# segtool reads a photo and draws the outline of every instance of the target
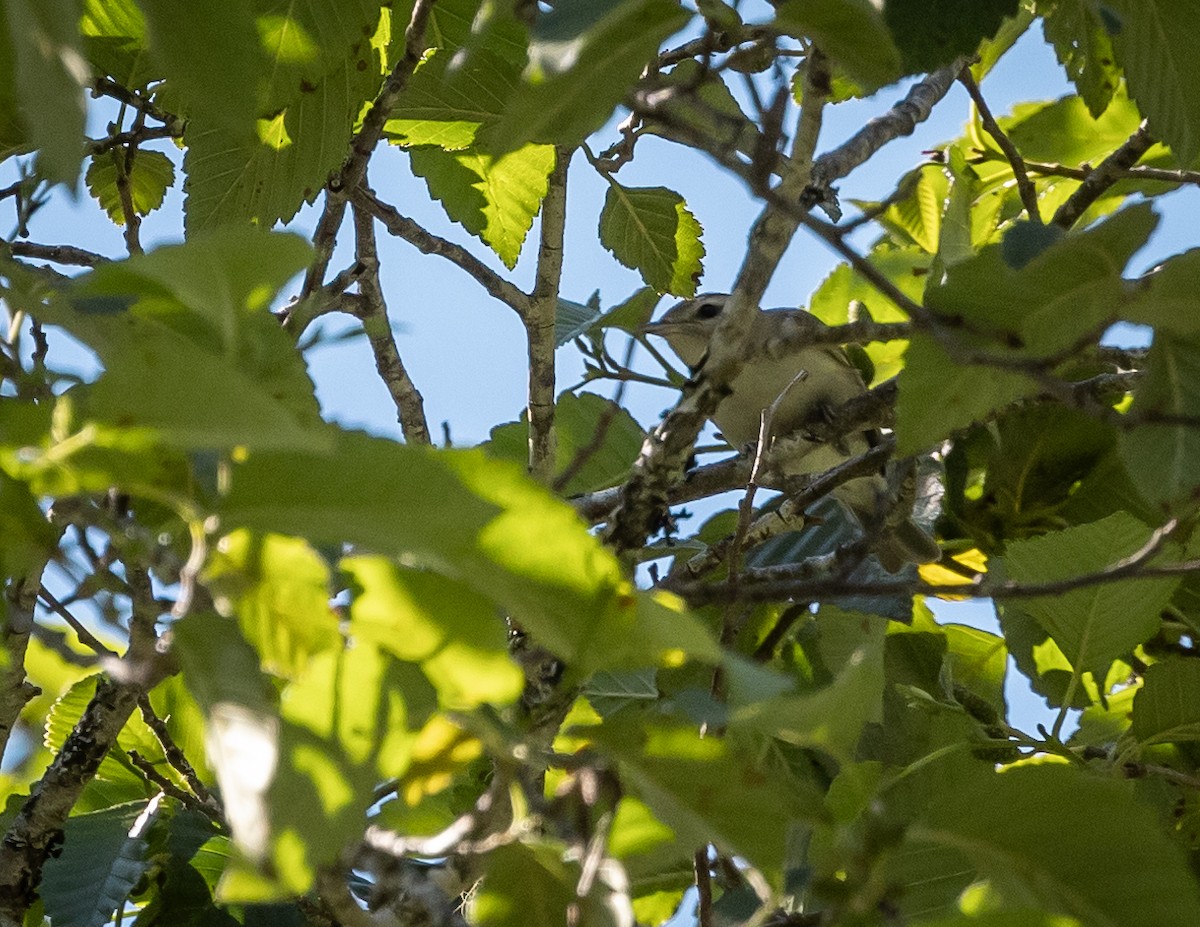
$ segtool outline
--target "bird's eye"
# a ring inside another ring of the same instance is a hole
[[[723,307],[722,303],[716,302],[704,302],[696,309],[695,316],[697,319],[706,320],[714,318],[719,315]]]

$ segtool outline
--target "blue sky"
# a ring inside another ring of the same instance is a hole
[[[380,234],[384,286],[403,359],[426,401],[426,411],[435,436],[445,420],[457,445],[470,445],[486,439],[491,426],[518,417],[525,398],[524,336],[515,315],[454,266]],[[702,225],[707,253],[702,289],[722,292],[731,285],[743,256],[747,231],[759,211],[739,181],[714,168],[705,157],[647,136],[639,143],[636,159],[619,173],[623,184],[635,186],[668,185],[682,194]],[[606,307],[620,301],[642,284],[637,275],[618,264],[598,243],[596,227],[606,183],[578,156],[569,181],[563,296],[582,303],[597,288]],[[399,437],[392,401],[377,376],[364,339],[317,347],[309,363],[327,419]],[[839,185],[842,199],[877,199],[890,191],[901,174],[923,160],[921,151],[960,134],[968,115],[967,94],[957,85],[914,136],[894,143]],[[1070,89],[1036,25],[985,81],[982,89],[993,111],[1000,115],[1018,101],[1054,99]],[[403,152],[392,149],[376,153],[369,178],[380,196],[436,233],[463,243],[502,273],[502,266],[430,201],[423,182],[408,173]],[[30,228],[35,242],[78,244],[114,257],[124,253],[121,235],[84,191],[73,202],[62,195],[35,216]],[[800,306],[838,261],[822,244],[800,232],[768,291],[768,306]],[[1160,201],[1163,221],[1151,244],[1134,259],[1135,272],[1189,246],[1189,234],[1200,205],[1200,190],[1194,186]],[[876,99],[827,107],[820,151],[832,148],[905,93],[904,86],[885,89]],[[146,247],[182,238],[181,182],[177,182],[162,209],[146,219],[141,236]],[[1009,674],[1013,723],[1028,730],[1052,719],[1043,702],[1029,692],[1015,672]],[[624,401],[639,420],[650,425],[674,398],[669,392],[632,384]],[[933,603],[940,618],[997,630],[991,603]],[[570,345],[559,352],[559,383],[577,382],[582,367]],[[524,288],[531,283],[536,224],[512,278]],[[87,366],[85,354],[57,341],[50,361]],[[318,213],[309,206],[291,226],[308,235]],[[337,252],[330,272],[351,262],[349,252]],[[12,182],[12,165],[0,165],[0,186]],[[330,333],[347,330],[349,323],[335,319],[325,324]],[[92,134],[102,132],[103,116],[95,114]],[[600,384],[593,389],[611,395],[611,385]]]

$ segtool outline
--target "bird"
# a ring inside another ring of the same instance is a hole
[[[758,441],[764,410],[771,409],[769,439],[802,434],[804,427],[868,390],[861,373],[841,347],[817,337],[828,327],[811,313],[800,309],[757,310],[744,346],[743,366],[710,419],[731,446],[741,449]],[[643,327],[644,333],[664,338],[670,349],[696,374],[707,359],[710,341],[730,303],[730,294],[706,293],[673,305],[659,320]],[[889,518],[874,540],[874,552],[887,571],[896,573],[907,564],[933,562],[942,554],[933,538],[908,517],[894,522]],[[822,472],[866,451],[879,441],[879,432],[872,430],[849,434],[837,442],[811,445],[775,465],[788,477]],[[882,473],[849,480],[832,493],[863,523],[873,523],[880,496],[887,491]]]

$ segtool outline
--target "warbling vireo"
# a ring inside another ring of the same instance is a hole
[[[837,344],[817,343],[795,347],[827,326],[804,310],[758,310],[746,341],[744,364],[711,419],[727,441],[738,450],[758,440],[763,413],[779,400],[771,414],[770,437],[790,436],[822,415],[867,391],[860,372]],[[704,294],[676,304],[658,321],[643,327],[646,333],[663,337],[677,356],[694,372],[703,365],[712,336],[730,297],[726,294]],[[893,573],[905,564],[930,562],[939,558],[940,551],[933,539],[908,518],[884,527],[873,548],[883,566]],[[815,444],[782,461],[775,464],[787,477],[821,472],[868,450],[878,437],[876,432],[852,433],[835,444]],[[881,474],[849,480],[833,493],[864,523],[871,521],[886,483]]]

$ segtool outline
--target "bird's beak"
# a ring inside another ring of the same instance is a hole
[[[666,337],[680,327],[681,323],[663,319],[658,320],[660,321],[647,323],[640,327],[641,334],[655,335],[661,337]]]

